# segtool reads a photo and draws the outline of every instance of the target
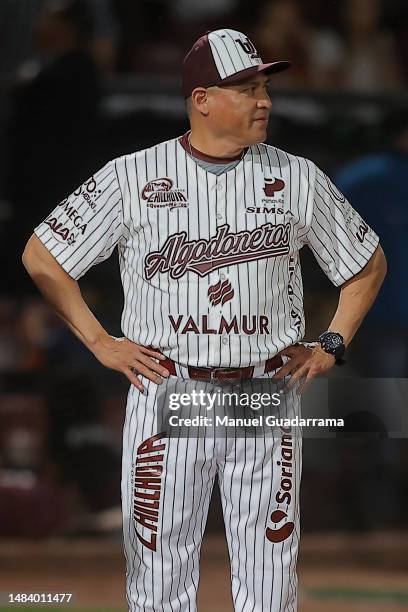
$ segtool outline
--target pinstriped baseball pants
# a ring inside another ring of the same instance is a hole
[[[290,433],[287,429],[278,436],[235,434],[196,436],[188,434],[184,436],[168,435],[162,429],[157,410],[159,392],[171,381],[181,393],[188,390],[184,367],[179,378],[173,377],[159,387],[143,378],[146,394],[142,394],[133,387],[129,391],[123,437],[122,490],[124,546],[127,567],[126,588],[129,612],[195,612],[199,575],[199,558],[215,476],[218,477],[231,569],[232,598],[235,612],[295,612],[297,608],[297,583],[296,566],[300,533],[299,508],[299,493],[301,474],[301,437]],[[296,392],[289,392],[284,402],[300,405]],[[257,378],[266,379],[272,377],[271,373]],[[200,383],[207,388],[209,383]]]

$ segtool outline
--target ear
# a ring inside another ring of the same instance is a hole
[[[209,111],[208,106],[208,99],[207,90],[201,87],[197,87],[199,88],[194,89],[191,96],[192,107],[198,111],[202,116],[207,116]]]

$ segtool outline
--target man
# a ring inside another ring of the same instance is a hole
[[[30,275],[66,323],[103,365],[124,373],[131,383],[124,429],[122,493],[129,610],[196,611],[199,554],[213,482],[218,473],[230,557],[234,608],[240,612],[291,611],[297,606],[296,563],[299,535],[300,440],[287,431],[281,439],[248,437],[234,439],[171,437],[162,431],[157,408],[159,383],[176,381],[214,384],[268,377],[307,380],[330,369],[342,355],[375,298],[385,274],[385,260],[377,237],[315,164],[264,144],[271,104],[267,89],[269,75],[289,67],[288,61],[263,64],[251,42],[240,32],[219,29],[198,39],[183,63],[183,87],[192,129],[187,135],[110,162],[69,197],[34,231],[22,258]],[[333,284],[341,287],[339,305],[330,327],[313,350],[299,343],[305,333],[298,250],[307,243]],[[108,257],[118,245],[125,302],[122,323],[124,338],[113,338],[101,326],[82,299],[76,280],[94,265]]]

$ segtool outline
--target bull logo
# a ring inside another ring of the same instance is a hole
[[[209,287],[208,294],[209,300],[212,306],[215,306],[221,303],[221,305],[232,299],[234,295],[234,291],[229,280],[220,281],[214,285]]]
[[[268,527],[265,533],[266,537],[270,542],[275,543],[280,543],[286,540],[293,532],[294,528],[294,524],[292,521],[288,521],[278,528],[272,528]],[[271,521],[276,525],[277,525],[287,518],[287,514],[281,510],[275,510],[271,515]]]
[[[267,197],[274,197],[276,192],[282,191],[284,189],[285,185],[284,180],[272,178],[268,179],[266,177],[265,181],[264,192]]]
[[[166,178],[161,178],[153,180],[147,183],[143,189],[142,194],[142,199],[147,200],[152,193],[157,192],[166,192],[170,191],[173,185],[173,181],[169,178],[165,177]]]

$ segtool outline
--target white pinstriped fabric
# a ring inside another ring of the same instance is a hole
[[[152,346],[179,363],[176,381],[180,393],[184,392],[186,365],[221,367],[256,366],[256,375],[263,371],[261,363],[304,337],[303,293],[298,251],[307,244],[329,279],[338,287],[357,273],[366,265],[378,244],[378,238],[321,170],[310,161],[263,144],[250,147],[236,167],[218,176],[200,167],[183,147],[178,138],[109,162],[62,203],[35,229],[35,233],[68,274],[76,280],[118,248],[124,299],[122,333],[134,342]],[[158,387],[143,377],[145,396],[132,387],[129,391],[123,437],[122,503],[129,612],[196,612],[200,550],[214,478],[218,475],[231,567],[233,604],[236,612],[295,612],[297,608],[296,563],[299,539],[299,491],[301,468],[301,440],[296,435],[284,449],[283,437],[177,438],[158,434]],[[285,397],[284,410],[297,413],[299,400],[295,392]],[[228,71],[240,61],[248,61],[247,54],[234,56],[222,69]],[[218,39],[210,43],[215,50],[225,43]]]
[[[262,362],[303,338],[305,328],[299,250],[306,244],[313,252],[317,261],[332,282],[338,287],[362,269],[376,248],[379,239],[322,172],[311,162],[266,145],[251,146],[235,168],[219,176],[204,170],[189,155],[176,139],[110,162],[52,212],[34,231],[66,271],[77,280],[94,265],[104,260],[118,247],[124,298],[122,333],[134,342],[155,347],[180,364],[207,367],[244,367]],[[192,265],[190,251],[215,243],[223,230],[225,234],[222,254],[216,257],[210,248],[205,272]],[[224,302],[212,303],[210,291],[220,283],[229,283],[230,291]],[[227,256],[235,243],[240,238],[252,244],[237,256]],[[265,190],[272,180],[279,191],[268,196]],[[161,194],[143,193],[147,185]],[[170,199],[181,198],[181,207]],[[264,245],[257,246],[263,231]],[[271,240],[272,248],[266,249],[267,240]]]
[[[129,392],[123,439],[122,496],[125,551],[127,565],[126,588],[129,612],[196,612],[199,577],[199,558],[213,486],[217,475],[231,567],[231,588],[235,612],[297,612],[297,580],[296,570],[300,533],[299,499],[302,457],[302,439],[294,434],[291,447],[291,497],[280,504],[276,503],[276,495],[282,485],[282,437],[265,435],[236,437],[233,432],[225,436],[208,434],[198,438],[193,435],[160,438],[159,442],[165,444],[162,479],[157,524],[157,546],[154,552],[141,544],[137,533],[150,540],[150,527],[142,527],[133,518],[135,474],[139,445],[161,430],[157,413],[158,393],[171,393],[143,378],[148,394],[142,395],[133,387]],[[294,522],[293,532],[281,542],[272,543],[265,536],[272,512],[278,510],[285,512],[285,522]],[[299,398],[294,390],[285,397],[280,416],[299,414]],[[166,385],[171,385],[171,392],[182,394],[191,392],[191,381],[181,377],[175,384],[172,376]],[[214,385],[204,384],[206,392],[214,392]],[[182,416],[189,417],[191,408],[186,406]],[[265,381],[272,377],[271,373],[260,377]]]
[[[244,47],[250,45],[249,49],[253,45],[241,32],[228,29],[214,31],[208,34],[208,38],[215,63],[220,76],[223,79],[239,71],[261,64],[262,60],[258,55],[254,46],[252,54],[245,51]]]

